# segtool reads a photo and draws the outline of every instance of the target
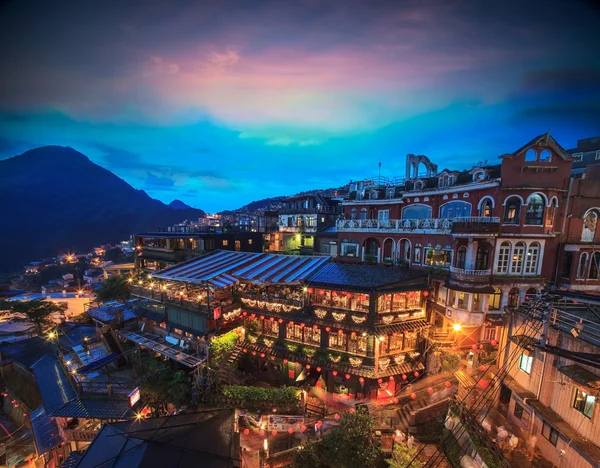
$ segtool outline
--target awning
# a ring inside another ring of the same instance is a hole
[[[418,319],[416,320],[408,320],[408,321],[381,326],[376,326],[376,334],[389,334],[415,331],[418,330],[429,327],[430,325],[426,320]]]
[[[77,369],[78,374],[87,374],[103,367],[109,363],[119,358],[121,355],[117,353],[111,353],[101,358],[83,366]]]
[[[444,283],[444,287],[453,290],[461,292],[480,294],[492,294],[495,292],[494,288],[490,285],[477,285],[467,286],[454,283],[451,283],[447,281]]]
[[[216,288],[223,288],[237,283],[238,282],[236,278],[228,274],[222,274],[208,281],[209,284]]]
[[[577,383],[593,389],[600,389],[600,376],[593,373],[594,372],[589,371],[581,366],[574,364],[575,365],[562,366],[557,370],[572,380]]]

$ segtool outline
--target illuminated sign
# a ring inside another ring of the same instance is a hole
[[[130,407],[132,407],[140,400],[140,396],[141,396],[139,387],[135,389],[127,396],[129,397]]]

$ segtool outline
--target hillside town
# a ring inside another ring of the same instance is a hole
[[[600,136],[579,141],[577,148],[566,150],[548,132],[508,149],[506,154],[462,170],[442,166],[424,155],[407,154],[404,175],[392,176],[361,174],[340,189],[302,193],[257,209],[226,212],[134,234],[119,244],[99,246],[89,253],[67,252],[29,264],[0,287],[0,322],[2,458],[7,466],[68,467],[123,466],[300,467],[333,465],[337,451],[357,460],[354,466],[431,467],[600,467],[600,269]]]

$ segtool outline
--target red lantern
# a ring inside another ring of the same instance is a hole
[[[394,398],[393,401],[396,405],[399,401],[399,399],[398,398]]]
[[[254,313],[250,315],[250,318],[255,318],[256,317],[256,313],[255,315]]]
[[[393,376],[390,376],[389,379],[390,381],[394,381],[395,380]]]
[[[305,369],[310,369],[311,367],[311,366],[307,364],[305,367],[307,368]]]
[[[350,374],[346,374],[345,377],[346,379],[350,379],[351,375],[350,377]]]
[[[429,394],[433,394],[434,393],[434,389],[430,387],[431,388],[427,388],[429,389],[427,390]]]
[[[288,363],[288,360],[287,359],[283,359],[283,363],[286,364]]]
[[[340,416],[337,412],[334,416],[335,421],[336,420],[339,420],[340,418]]]
[[[325,293],[325,291],[323,290],[319,290],[319,294],[322,295],[326,294]]]
[[[399,334],[397,332],[393,332],[392,335],[392,336],[396,336]]]
[[[278,412],[277,411],[277,408],[273,408],[272,411],[274,413]]]
[[[450,381],[446,381],[445,384],[446,388],[450,388],[452,385]]]
[[[288,427],[288,432],[289,434],[293,434],[294,430],[291,426],[289,429]]]
[[[281,324],[283,323],[283,319],[279,318],[281,319],[278,319],[278,323]]]
[[[330,332],[331,330],[331,328],[330,327],[326,327],[325,331],[326,329],[326,332]]]
[[[352,414],[356,413],[355,412],[355,409],[353,408],[352,408],[348,411]]]
[[[472,347],[473,350],[476,350],[477,349],[477,345],[475,344],[473,344]]]
[[[261,353],[260,356],[261,358],[265,358],[265,353]]]
[[[337,376],[338,373],[335,369],[333,372],[332,370],[332,374],[335,376]]]
[[[264,320],[265,318],[264,314],[263,316],[262,314],[260,317],[260,320]]]
[[[245,347],[243,350],[243,353],[247,353],[248,351]]]
[[[270,317],[269,320],[269,321],[273,322],[275,320],[274,317]]]
[[[424,291],[423,294],[424,297],[428,297],[429,293],[428,291]]]
[[[414,393],[410,393],[412,394],[410,395],[412,399],[416,399],[417,396],[416,393],[412,392]]]
[[[332,292],[332,296],[335,297],[337,297],[337,292],[333,291],[335,292]]]
[[[277,431],[273,429],[271,432],[272,435],[275,436],[277,435]]]
[[[420,376],[419,375],[419,374],[416,370],[414,373],[415,378]]]
[[[300,327],[301,325],[301,328],[303,328],[305,327],[305,323],[301,323]]]
[[[496,340],[492,340],[491,343],[492,346],[497,346],[497,342]]]
[[[405,374],[404,374],[401,376],[403,380],[406,380],[407,379],[407,375]]]
[[[293,321],[289,321],[289,325],[292,325],[293,327],[294,323]]]
[[[311,295],[313,292],[313,288],[308,288],[308,291]]]
[[[313,325],[313,329],[316,330],[318,329],[318,326],[317,325]]]
[[[481,365],[479,368],[480,371],[486,371],[486,367],[485,365]]]
[[[272,356],[271,355],[270,360],[274,361],[276,359],[274,358],[276,357]]]
[[[244,429],[244,435],[249,435],[250,432],[249,429],[245,428],[247,429]]]
[[[318,427],[322,427],[323,423],[320,419],[316,424]]]
[[[259,430],[259,435],[262,436],[266,435],[265,434],[265,431],[262,429]]]
[[[383,381],[380,377],[378,380],[379,385],[380,383],[381,385]]]
[[[342,335],[343,334],[343,330],[338,330],[338,335]]]
[[[351,336],[356,336],[356,332],[351,332]]]
[[[242,316],[247,316],[247,312],[244,311],[242,314]]]
[[[305,432],[306,430],[306,426],[304,425],[303,424],[300,428],[302,432]]]
[[[321,372],[322,369],[319,367],[316,368],[317,372]]]
[[[360,377],[359,380],[360,383],[363,384],[364,384],[365,379],[362,377]]]
[[[256,351],[252,351],[252,355],[255,356],[256,356],[257,352],[256,354]]]

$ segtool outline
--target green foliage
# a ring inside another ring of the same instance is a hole
[[[97,299],[102,302],[115,301],[125,301],[129,299],[131,295],[131,290],[130,285],[126,277],[122,275],[114,275],[108,278],[107,278],[103,285],[97,290],[96,295]]]
[[[460,361],[460,354],[456,353],[448,352],[442,355],[442,371],[447,371],[451,372],[456,370],[458,368]]]
[[[297,389],[290,387],[268,388],[245,386],[227,386],[223,388],[223,393],[227,398],[243,400],[247,406],[251,407],[256,405],[260,405],[264,403],[269,403],[276,407],[296,407],[300,401]]]
[[[123,260],[124,255],[122,249],[117,247],[109,250],[104,253],[103,259],[106,261],[110,261],[114,263],[118,262]]]
[[[416,458],[419,451],[419,447],[410,447],[404,443],[395,444],[391,459],[385,460],[391,468],[405,468],[409,466],[412,468],[422,468],[426,465],[424,462]]]
[[[463,455],[462,450],[460,445],[454,436],[452,432],[445,428],[444,427],[442,436],[441,441],[442,448],[451,465],[455,468],[461,468],[461,459]]]
[[[322,459],[322,444],[318,443],[308,443],[295,451],[292,464],[292,468],[327,468],[327,466]]]
[[[488,468],[500,468],[501,464],[497,462],[496,457],[492,451],[485,446],[482,440],[479,436],[471,436],[471,440],[476,449],[477,452],[480,456]]]
[[[33,300],[31,301],[0,301],[0,316],[11,316],[14,320],[27,322],[35,325],[38,334],[42,334],[54,325],[50,316],[54,313],[64,313],[66,309],[66,305],[44,300]]]
[[[170,367],[167,361],[144,354],[140,354],[140,360],[134,363],[135,368],[140,377],[140,390],[145,403],[153,408],[155,415],[165,414],[167,404],[171,403],[177,407],[181,407],[190,404],[191,398],[191,386],[188,377],[184,371],[175,371]]]
[[[231,331],[213,339],[210,344],[210,352],[211,358],[216,365],[219,365],[224,362],[235,347],[237,343],[238,339],[238,335],[235,331]]]

